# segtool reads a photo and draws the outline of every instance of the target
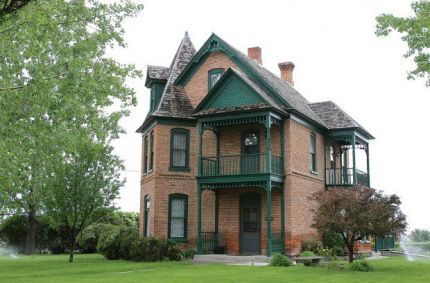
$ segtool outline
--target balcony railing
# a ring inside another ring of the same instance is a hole
[[[255,174],[268,173],[266,167],[266,154],[243,154],[241,155],[218,156],[210,157],[202,157],[202,176],[223,176],[240,175]],[[271,171],[270,173],[282,175],[283,173],[283,158],[275,155],[271,155]]]
[[[335,169],[326,169],[326,184],[331,186],[354,185],[358,184],[362,185],[367,186],[369,185],[368,178],[368,174],[360,170],[356,169],[356,181],[354,184],[354,168],[337,168]]]

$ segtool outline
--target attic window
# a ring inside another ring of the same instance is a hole
[[[218,69],[213,69],[208,72],[208,91],[212,88],[221,77],[224,71],[224,69],[220,68],[216,68]]]

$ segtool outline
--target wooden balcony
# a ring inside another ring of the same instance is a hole
[[[283,158],[275,155],[271,155],[270,173],[268,170],[268,166],[266,166],[266,154],[242,154],[240,155],[217,156],[209,157],[202,157],[202,172],[201,176],[206,177],[224,176],[245,175],[263,174],[268,173],[279,175],[283,175]]]
[[[333,169],[326,169],[326,186],[349,186],[358,185],[369,186],[369,178],[368,174],[355,168],[355,175],[354,172],[354,168],[337,168]]]

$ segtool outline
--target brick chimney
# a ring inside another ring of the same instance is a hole
[[[260,64],[261,66],[262,62],[262,57],[261,52],[262,52],[260,47],[250,47],[252,48],[248,48],[248,57],[254,60]]]
[[[279,63],[278,66],[281,72],[281,79],[282,79],[288,82],[293,86],[294,86],[293,75],[293,71],[295,66],[293,62],[281,62],[283,63]]]

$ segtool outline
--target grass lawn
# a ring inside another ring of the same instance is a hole
[[[408,262],[404,257],[395,257],[387,259],[371,261],[374,271],[366,273],[347,271],[334,271],[323,268],[298,266],[294,267],[269,267],[231,266],[219,264],[195,264],[186,261],[180,262],[144,263],[121,261],[109,261],[98,255],[76,255],[74,263],[70,264],[66,255],[39,255],[35,256],[20,256],[17,260],[0,256],[0,282],[146,282],[215,282],[219,283],[226,282],[244,282],[248,283],[255,282],[430,282],[430,261]]]

